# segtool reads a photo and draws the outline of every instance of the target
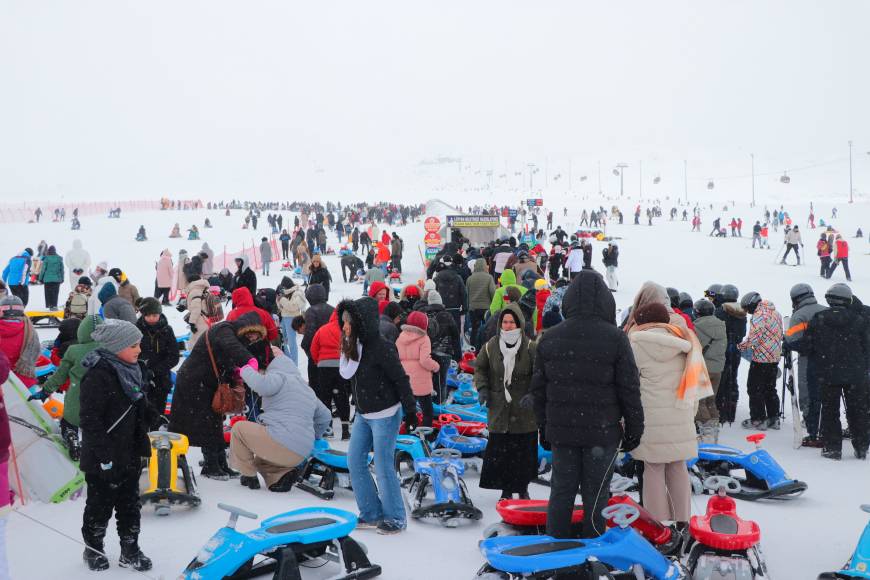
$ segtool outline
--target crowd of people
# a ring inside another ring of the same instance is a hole
[[[791,288],[792,310],[788,329],[774,303],[755,292],[740,293],[733,284],[713,284],[698,302],[685,293],[647,281],[618,321],[615,302],[619,249],[612,241],[601,252],[602,275],[594,267],[590,239],[558,228],[474,246],[458,234],[430,262],[423,280],[393,289],[384,280],[387,272],[401,272],[402,239],[386,227],[420,218],[420,208],[388,205],[320,207],[296,204],[291,234],[278,213],[266,215],[269,225],[281,232],[282,259],[308,254],[304,277],[283,276],[275,289],[240,256],[233,271],[216,272],[207,243],[194,256],[163,250],[156,265],[154,297],[143,298],[121,268],[92,263],[79,241],[62,259],[52,245],[22,251],[6,267],[0,310],[0,354],[28,385],[36,384],[34,366],[41,347],[25,311],[34,256],[38,258],[48,307],[59,308],[58,287],[67,279],[75,281],[53,351],[59,367],[33,398],[66,390],[61,430],[71,456],[79,461],[89,487],[82,528],[87,566],[96,571],[110,566],[103,552],[106,528],[113,513],[118,521],[122,565],[148,571],[152,564],[139,547],[138,481],[142,458],[150,454],[147,432],[164,425],[203,451],[202,476],[221,481],[237,478],[246,488],[285,492],[293,487],[318,438],[348,440],[348,466],[362,526],[392,535],[406,528],[407,519],[393,460],[399,427],[433,426],[433,405],[446,399],[446,370],[472,346],[477,354],[473,383],[487,411],[489,438],[482,465],[480,488],[499,490],[501,498],[529,498],[528,484],[537,476],[537,445],[554,451],[547,533],[560,538],[572,535],[571,517],[578,488],[586,508],[582,535],[593,538],[606,530],[600,511],[608,500],[610,478],[619,452],[629,452],[642,466],[642,502],[655,517],[687,527],[691,489],[685,462],[696,455],[698,441],[717,443],[720,425],[736,421],[740,361],[750,364],[745,388],[750,415],[739,424],[750,430],[781,429],[780,402],[776,386],[782,358],[796,353],[797,379],[807,447],[819,447],[824,458],[842,459],[841,399],[845,408],[854,456],[865,460],[869,443],[870,312],[844,283],[833,284],[820,305],[806,283]],[[332,278],[323,259],[329,234],[349,246],[342,258],[367,254],[363,297],[330,300]],[[186,358],[181,359],[177,338],[162,309],[172,304],[173,295],[191,330]],[[237,408],[216,403],[216,393],[225,389],[244,400]],[[247,421],[235,422],[225,443],[225,415],[246,408]],[[285,206],[248,206],[251,214],[285,210]],[[171,414],[163,413],[177,366]],[[837,249],[839,260],[848,275],[847,251]],[[300,370],[299,349],[308,357],[305,373]],[[374,480],[369,467],[369,454],[374,453]]]

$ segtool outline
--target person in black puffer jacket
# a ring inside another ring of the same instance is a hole
[[[307,376],[309,385],[317,392],[317,367],[310,354],[310,349],[314,336],[319,328],[327,323],[334,309],[331,305],[327,304],[328,292],[321,284],[310,284],[305,291],[305,297],[309,304],[309,308],[304,311],[305,329],[300,346],[305,352],[308,360],[307,367]]]
[[[323,262],[321,254],[315,254],[312,259],[309,269],[308,285],[318,284],[322,285],[326,292],[325,300],[328,301],[331,281],[331,275],[326,266]]]
[[[380,336],[378,320],[378,305],[372,298],[365,297],[355,301],[345,300],[337,306],[337,322],[342,330],[340,365],[339,370],[342,378],[350,381],[356,410],[347,456],[351,480],[360,514],[359,526],[377,527],[380,534],[395,534],[406,528],[406,516],[399,481],[393,465],[397,437],[403,415],[409,432],[417,426],[416,402],[412,392],[409,379],[401,363],[396,346]],[[373,450],[378,484],[376,488],[369,470],[368,453]]]
[[[638,372],[627,336],[615,324],[615,302],[601,275],[585,268],[571,281],[561,303],[566,320],[545,332],[538,345],[529,401],[534,406],[538,422],[553,450],[553,472],[547,522],[547,534],[559,538],[568,538],[571,532],[571,515],[578,486],[587,509],[583,524],[583,537],[595,537],[606,531],[605,520],[600,514],[608,499],[611,470],[621,439],[623,450],[629,451],[638,445],[643,433],[644,417],[641,403]]]
[[[82,435],[80,466],[87,484],[87,496],[83,517],[82,534],[86,547],[83,557],[90,570],[105,570],[110,566],[104,550],[104,539],[109,521],[114,510],[121,547],[120,565],[142,571],[151,569],[151,561],[141,551],[138,544],[140,525],[139,479],[143,457],[150,456],[146,397],[143,391],[146,370],[141,362],[137,362],[142,335],[135,325],[123,320],[108,320],[94,331],[93,338],[101,345],[84,357],[80,364],[87,370],[81,383],[80,408],[80,427]]]
[[[150,387],[147,391],[148,402],[154,412],[153,419],[150,426],[150,430],[156,430],[165,423],[164,414],[167,398],[172,386],[171,371],[179,362],[179,347],[173,330],[162,312],[162,306],[156,298],[149,298],[140,299],[138,307],[140,315],[136,325],[143,335],[139,360],[144,363],[150,374]]]
[[[823,456],[830,459],[841,460],[842,446],[842,431],[840,413],[840,400],[845,399],[847,420],[851,433],[851,440],[857,459],[866,459],[870,437],[868,430],[868,413],[870,409],[870,395],[868,391],[868,361],[870,357],[870,343],[868,339],[868,325],[862,309],[853,305],[852,291],[846,284],[838,283],[829,288],[825,296],[830,308],[816,313],[810,320],[800,345],[800,353],[808,356],[810,365],[809,371],[817,382],[821,400],[821,421],[820,436],[824,443]]]

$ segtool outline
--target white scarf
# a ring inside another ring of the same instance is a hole
[[[503,357],[504,369],[504,380],[505,398],[508,403],[511,403],[512,399],[507,387],[511,384],[511,382],[517,355],[522,341],[522,328],[517,328],[509,331],[500,330],[499,335],[499,347]]]
[[[339,371],[341,376],[346,380],[351,379],[355,374],[361,361],[363,348],[361,342],[357,341],[357,352],[358,356],[357,360],[348,359],[342,351],[340,355],[340,362]]]

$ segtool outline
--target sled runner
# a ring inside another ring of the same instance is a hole
[[[333,562],[341,564],[345,572],[335,580],[362,580],[379,576],[382,568],[370,562],[362,545],[351,538],[350,534],[356,526],[357,518],[351,513],[333,508],[305,508],[294,510],[263,520],[258,528],[243,534],[235,529],[239,516],[257,520],[257,515],[230,505],[218,503],[218,507],[230,513],[228,524],[216,532],[182,573],[181,578],[188,580],[231,578],[235,580],[258,577],[270,573],[278,580],[302,580],[302,570]]]
[[[52,311],[48,310],[41,310],[37,311],[28,311],[25,313],[35,328],[40,329],[46,329],[59,328],[60,323],[63,319],[63,310]]]
[[[329,500],[334,498],[336,484],[347,489],[351,489],[349,471],[346,452],[332,449],[327,441],[321,439],[315,441],[314,450],[311,457],[306,462],[299,481],[297,487],[322,499]],[[370,453],[368,457],[369,465],[374,455]]]

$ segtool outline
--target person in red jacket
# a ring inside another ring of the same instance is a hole
[[[551,291],[547,282],[544,278],[535,281],[535,286],[536,292],[535,297],[536,305],[535,328],[535,334],[537,335],[541,333],[543,326],[543,318],[545,311],[545,305],[547,300],[551,294]]]
[[[837,234],[835,240],[836,254],[836,258],[831,265],[826,278],[831,278],[838,265],[842,264],[847,281],[852,281],[848,263],[848,255],[849,251],[848,242],[842,238],[841,234]]]
[[[247,287],[240,287],[232,292],[232,298],[233,308],[225,319],[228,321],[234,321],[243,315],[249,312],[253,312],[257,313],[261,320],[267,331],[267,339],[271,342],[276,340],[279,335],[277,327],[274,320],[270,314],[264,310],[256,306],[250,291]]]
[[[341,439],[347,441],[350,437],[349,422],[350,412],[349,397],[350,389],[349,382],[341,377],[339,370],[341,335],[341,328],[338,324],[335,309],[331,315],[328,322],[319,328],[315,334],[310,347],[310,355],[317,368],[318,381],[314,390],[319,400],[331,411],[333,400],[341,421],[342,431]],[[331,425],[324,437],[332,437],[332,430]]]

